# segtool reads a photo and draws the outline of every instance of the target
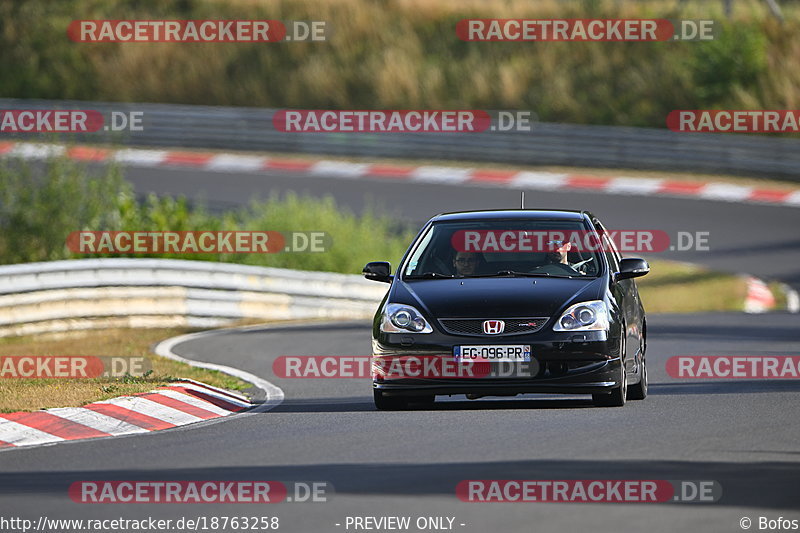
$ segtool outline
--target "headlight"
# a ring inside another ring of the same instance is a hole
[[[382,332],[393,333],[430,333],[434,330],[423,317],[419,311],[412,306],[401,304],[387,304],[384,310],[380,328]]]
[[[599,330],[605,330],[609,329],[609,314],[606,305],[603,301],[597,300],[595,301],[583,302],[570,306],[557,321],[554,327],[554,331],[576,331]]]

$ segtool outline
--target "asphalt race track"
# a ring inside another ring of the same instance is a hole
[[[0,509],[3,514],[37,519],[45,510],[51,518],[126,518],[200,516],[279,516],[282,532],[344,532],[346,516],[453,516],[455,532],[741,531],[740,518],[749,517],[757,531],[759,517],[800,519],[800,449],[798,445],[799,380],[677,380],[666,375],[665,361],[673,355],[796,355],[800,340],[797,314],[649,315],[650,397],[621,408],[594,408],[587,396],[536,396],[468,401],[463,396],[439,399],[433,408],[381,413],[373,408],[369,379],[281,379],[272,374],[272,360],[281,355],[369,355],[370,324],[363,322],[229,330],[180,344],[174,351],[187,358],[234,366],[263,377],[284,390],[286,400],[270,412],[235,417],[142,436],[103,439],[0,452]],[[531,192],[529,206],[591,209],[612,228],[711,231],[711,252],[664,253],[667,258],[698,262],[733,272],[747,272],[800,286],[800,243],[796,228],[798,209],[706,201],[590,194]],[[332,194],[342,203],[359,210],[370,197],[388,207],[388,211],[416,224],[440,211],[517,206],[518,190],[273,175],[224,175],[184,170],[130,169],[126,172],[139,192],[180,193],[207,200],[216,209],[245,203],[254,195],[266,196],[271,190]],[[71,483],[83,480],[232,480],[327,481],[336,489],[327,502],[262,505],[90,505],[74,503],[66,493]],[[457,482],[470,479],[634,479],[716,481],[723,491],[714,503],[466,503],[455,496]]]
[[[652,382],[651,397],[620,408],[594,408],[585,397],[539,397],[469,401],[461,397],[441,400],[432,409],[403,412],[377,412],[372,405],[368,379],[277,379],[271,372],[271,361],[278,355],[364,355],[369,351],[369,325],[364,322],[223,332],[179,345],[175,351],[184,357],[233,365],[265,377],[283,389],[287,400],[270,412],[147,435],[79,442],[0,453],[4,473],[0,499],[4,510],[36,519],[44,508],[52,518],[126,518],[268,514],[280,517],[283,531],[346,531],[342,525],[348,515],[454,516],[458,531],[737,531],[741,517],[799,518],[800,460],[797,450],[798,381],[676,381],[665,375],[665,358],[681,354],[794,354],[800,339],[795,317],[786,314],[754,316],[721,314],[701,316],[651,316],[651,340],[648,356]],[[66,492],[74,480],[224,480],[239,479],[327,481],[336,488],[329,502],[283,503],[273,506],[221,505],[90,505],[73,503]],[[589,504],[541,503],[468,503],[457,500],[454,489],[464,479],[633,479],[714,480],[722,486],[722,498],[716,503]]]

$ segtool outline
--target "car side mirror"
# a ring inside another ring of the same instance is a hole
[[[646,260],[639,258],[625,258],[620,260],[619,272],[615,273],[615,281],[634,278],[643,276],[650,272],[650,267]]]
[[[365,278],[369,280],[390,283],[393,278],[391,275],[391,264],[387,262],[378,261],[380,262],[371,262],[366,264],[362,271]]]

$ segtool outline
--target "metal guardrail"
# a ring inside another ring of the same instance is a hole
[[[435,133],[286,133],[275,130],[271,124],[275,109],[69,101],[0,99],[0,109],[95,109],[107,115],[110,111],[144,111],[143,131],[115,135],[108,132],[71,135],[75,141],[85,143],[114,142],[125,145],[267,151],[378,157],[461,160],[533,165],[551,165],[666,170],[769,176],[800,180],[800,140],[749,135],[677,133],[664,129],[536,123],[531,132]],[[15,138],[46,140],[41,134],[17,134]]]
[[[199,261],[114,258],[58,261],[0,266],[0,336],[31,335],[45,332],[113,327],[213,327],[244,319],[370,318],[389,286],[368,281],[355,275],[301,271]]]

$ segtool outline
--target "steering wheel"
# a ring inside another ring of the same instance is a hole
[[[552,263],[543,265],[536,268],[533,272],[545,272],[553,274],[563,274],[574,275],[580,273],[576,269],[569,265],[560,263]]]
[[[586,273],[586,268],[590,262],[594,261],[594,257],[590,257],[590,258],[571,265],[570,266],[574,269],[584,274]]]
[[[453,273],[453,267],[448,267],[444,261],[438,257],[434,257],[432,260],[434,271],[445,275],[449,275]]]

